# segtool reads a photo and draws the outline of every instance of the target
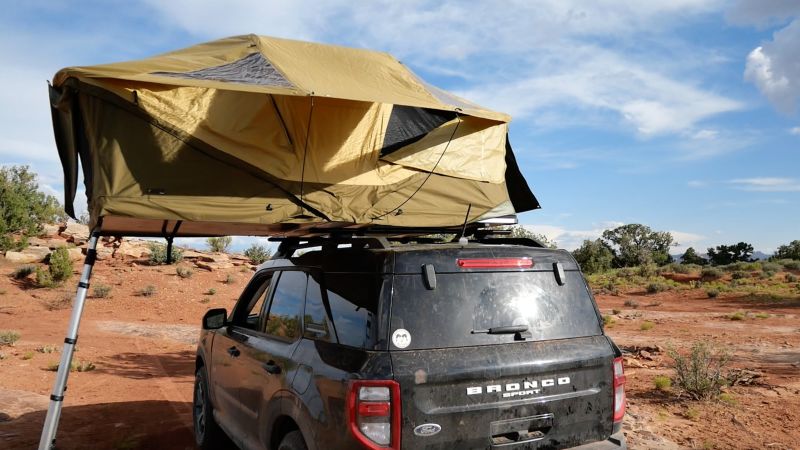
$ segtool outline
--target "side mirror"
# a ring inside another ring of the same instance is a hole
[[[206,330],[210,330],[217,329],[224,327],[227,323],[227,312],[225,308],[214,308],[207,311],[203,318],[202,324],[202,328]]]

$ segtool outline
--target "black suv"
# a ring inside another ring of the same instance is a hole
[[[215,448],[224,431],[240,448],[283,450],[314,449],[479,449],[566,448],[617,449],[627,447],[620,427],[625,409],[624,378],[620,351],[603,332],[601,315],[574,258],[566,251],[537,248],[533,241],[498,239],[444,244],[390,242],[385,238],[284,240],[274,258],[259,267],[229,316],[224,309],[212,309],[205,315],[196,360],[194,422],[197,444],[202,448]]]

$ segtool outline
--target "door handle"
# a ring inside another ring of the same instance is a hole
[[[233,357],[238,357],[240,354],[240,352],[237,347],[233,346],[229,348],[228,347],[227,352],[228,354]]]
[[[268,373],[273,374],[280,374],[281,372],[281,367],[277,365],[274,361],[270,360],[262,365],[262,366]]]

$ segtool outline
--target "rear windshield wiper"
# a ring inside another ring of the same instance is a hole
[[[473,334],[489,334],[493,335],[506,334],[512,334],[523,333],[529,330],[527,325],[514,325],[512,326],[507,326],[493,327],[486,329],[474,329],[470,332]]]

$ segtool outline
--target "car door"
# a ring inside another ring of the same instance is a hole
[[[262,321],[264,325],[258,333],[258,337],[249,339],[249,345],[243,347],[240,358],[246,369],[240,380],[240,392],[244,423],[248,430],[259,430],[266,434],[270,417],[278,417],[279,405],[275,398],[279,391],[290,388],[292,380],[296,372],[296,366],[291,359],[302,334],[302,318],[307,280],[307,274],[300,270],[283,270],[277,278]],[[266,443],[266,436],[262,435],[258,441]],[[247,446],[258,447],[254,441]]]
[[[272,272],[257,273],[241,295],[231,314],[228,326],[217,331],[212,348],[212,362],[210,366],[210,376],[214,392],[214,406],[220,422],[235,436],[243,436],[243,425],[246,415],[241,403],[242,395],[241,379],[248,369],[242,356],[259,336],[263,326],[263,311],[271,292],[271,286],[274,280]]]

